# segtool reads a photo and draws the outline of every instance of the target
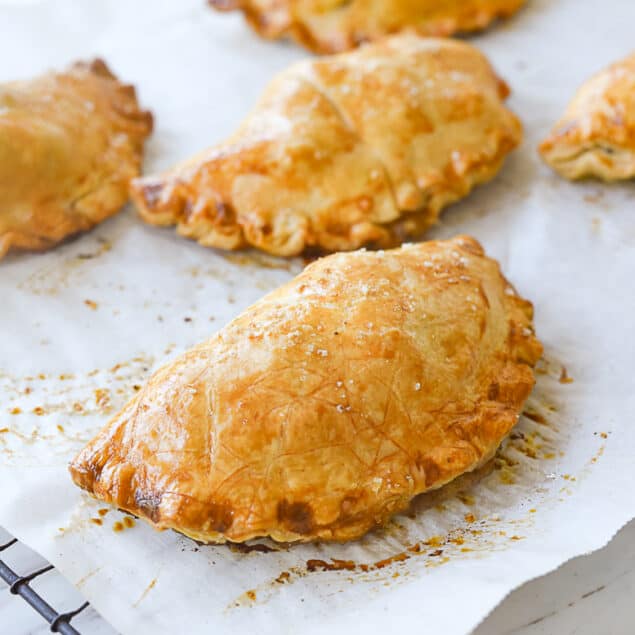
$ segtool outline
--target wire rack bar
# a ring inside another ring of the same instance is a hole
[[[51,632],[60,633],[64,635],[81,635],[70,623],[73,618],[89,606],[87,601],[74,611],[60,613],[48,604],[30,585],[31,581],[53,569],[51,564],[23,576],[18,574],[0,558],[0,578],[9,585],[9,590],[13,595],[18,595],[23,599],[49,623]],[[15,538],[0,546],[0,554],[19,542]]]

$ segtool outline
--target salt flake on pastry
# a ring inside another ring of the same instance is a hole
[[[408,245],[392,251],[339,253],[314,262],[293,280],[258,301],[211,338],[160,369],[124,409],[78,454],[69,468],[75,483],[98,498],[143,518],[159,529],[171,528],[204,542],[244,541],[265,535],[279,541],[353,540],[407,507],[414,496],[441,486],[487,462],[515,424],[534,383],[533,367],[542,352],[533,332],[531,304],[519,296],[474,238],[458,237],[452,240]]]
[[[160,225],[176,225],[179,233],[206,246],[230,249],[253,246],[275,255],[293,256],[312,246],[327,251],[352,250],[366,244],[391,247],[409,236],[420,234],[434,223],[445,206],[466,196],[474,187],[495,177],[508,154],[522,140],[520,121],[503,105],[509,91],[481,52],[464,42],[409,36],[393,37],[353,52],[296,64],[273,79],[255,108],[231,138],[158,176],[133,180],[132,196],[144,221]]]

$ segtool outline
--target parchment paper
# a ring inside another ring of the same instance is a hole
[[[511,589],[577,555],[600,547],[635,514],[635,382],[633,378],[635,293],[635,185],[569,184],[541,165],[534,148],[583,79],[634,48],[635,2],[626,0],[598,3],[594,0],[530,0],[528,8],[514,19],[476,39],[514,90],[510,103],[526,124],[526,143],[511,158],[497,180],[446,212],[431,237],[470,233],[481,240],[523,294],[535,302],[537,331],[545,345],[545,361],[526,415],[499,454],[491,472],[470,487],[469,479],[441,495],[419,501],[414,517],[398,517],[390,527],[353,544],[291,547],[245,553],[222,546],[200,546],[172,532],[160,533],[89,500],[73,486],[65,468],[70,457],[129,398],[157,364],[206,337],[263,294],[298,272],[303,265],[251,254],[227,256],[139,222],[129,209],[87,234],[47,254],[12,256],[0,265],[0,523],[53,562],[118,630],[124,633],[377,633],[409,631],[460,634],[469,632]],[[27,76],[81,58],[102,55],[120,76],[137,85],[142,101],[155,112],[157,127],[148,150],[147,171],[160,169],[226,136],[250,108],[271,74],[306,54],[292,45],[261,42],[238,17],[215,14],[200,0],[112,0],[93,2],[61,0],[0,5],[0,80]]]

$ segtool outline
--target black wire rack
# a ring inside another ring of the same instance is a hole
[[[73,610],[61,612],[57,610],[38,593],[31,585],[37,578],[55,570],[52,564],[37,567],[27,573],[20,573],[15,570],[17,567],[9,565],[5,559],[11,550],[22,546],[17,539],[3,533],[0,537],[0,577],[8,586],[9,593],[20,597],[49,624],[50,631],[64,635],[81,635],[80,631],[75,628],[71,623],[73,619],[85,611],[90,606],[88,602],[84,602]]]

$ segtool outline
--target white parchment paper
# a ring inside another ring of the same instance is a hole
[[[442,496],[421,500],[413,517],[400,517],[387,529],[348,545],[311,545],[245,553],[222,546],[200,546],[172,532],[158,533],[92,501],[73,486],[65,468],[69,459],[135,391],[155,365],[208,336],[252,302],[299,271],[303,265],[256,255],[225,255],[176,237],[172,231],[143,226],[129,209],[85,235],[49,253],[10,256],[0,267],[0,523],[53,562],[122,633],[339,633],[435,632],[447,635],[468,633],[514,587],[604,543],[635,514],[635,382],[632,369],[635,350],[635,185],[567,184],[541,165],[534,149],[583,79],[634,48],[635,2],[622,0],[529,0],[528,8],[511,21],[476,39],[514,90],[511,105],[526,124],[526,141],[496,180],[444,214],[432,237],[471,233],[483,242],[521,292],[535,302],[537,330],[546,350],[535,392],[519,425],[497,457],[493,469],[476,484],[464,482]],[[147,171],[158,170],[226,136],[250,108],[271,74],[306,54],[292,45],[261,42],[238,17],[215,14],[200,0],[120,0],[5,3],[0,2],[0,81],[31,75],[82,57],[103,56],[120,76],[137,85],[143,103],[155,112],[157,127],[148,148]]]

